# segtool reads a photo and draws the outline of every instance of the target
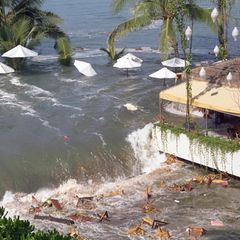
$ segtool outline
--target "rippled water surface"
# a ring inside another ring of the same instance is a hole
[[[53,48],[54,43],[47,39],[36,49],[40,54],[37,58],[29,59],[24,71],[6,76],[1,76],[0,89],[0,127],[1,131],[0,146],[0,197],[7,191],[30,193],[46,187],[53,188],[66,181],[61,187],[53,190],[45,190],[35,195],[40,198],[70,191],[68,196],[62,199],[66,204],[82,191],[87,195],[92,194],[104,193],[111,188],[126,187],[127,194],[125,198],[120,197],[100,203],[98,210],[103,210],[105,206],[117,208],[117,217],[112,224],[101,226],[97,224],[92,226],[94,234],[89,234],[86,227],[81,224],[81,231],[96,239],[127,239],[126,229],[132,224],[136,224],[141,216],[140,206],[144,203],[143,189],[148,185],[157,184],[162,175],[161,171],[152,178],[147,175],[137,176],[145,172],[149,172],[161,166],[163,159],[158,152],[156,146],[149,145],[148,130],[136,130],[143,127],[148,123],[153,121],[158,113],[158,99],[159,91],[164,88],[163,82],[155,79],[151,79],[147,76],[161,67],[157,49],[159,31],[161,20],[140,32],[132,33],[126,38],[118,41],[118,47],[128,47],[127,51],[132,52],[144,60],[143,68],[131,71],[128,77],[124,71],[112,68],[108,61],[107,56],[98,49],[105,46],[108,33],[117,24],[125,20],[130,14],[126,11],[117,15],[111,15],[111,0],[105,0],[98,1],[70,0],[66,1],[48,0],[44,7],[59,14],[64,20],[63,28],[69,35],[75,49],[73,58],[83,60],[91,63],[99,75],[91,78],[84,77],[73,67],[60,67],[57,62],[57,56]],[[236,213],[239,193],[235,188],[229,188],[223,195],[219,195],[219,190],[215,189],[206,197],[207,201],[201,201],[198,196],[183,196],[185,208],[177,205],[164,213],[167,220],[175,219],[172,227],[178,236],[185,239],[177,225],[177,221],[188,208],[193,207],[194,209],[182,225],[202,223],[207,224],[213,208],[216,215],[222,210],[218,206],[210,205],[211,209],[198,210],[197,206],[208,206],[209,202],[216,201],[223,198],[223,215],[233,214],[235,220],[240,221]],[[205,59],[213,60],[214,56],[210,53],[217,42],[216,38],[206,27],[196,26],[199,30],[193,43],[194,61],[198,62]],[[8,192],[3,201],[12,214],[18,213],[28,218],[28,208],[31,204],[31,195],[18,194],[12,195]],[[187,176],[198,174],[198,170],[187,167],[175,166],[170,174],[164,173],[162,177],[171,179],[169,181],[180,180]],[[161,204],[159,198],[161,190],[156,186],[157,195],[155,201],[163,207],[171,204],[176,197],[181,199],[181,196],[164,195]],[[138,107],[137,111],[128,111],[124,106],[128,102]],[[231,201],[230,206],[226,206],[228,193],[236,197]],[[132,208],[133,215],[127,219],[128,208]],[[20,211],[15,207],[21,204],[26,203]],[[200,218],[195,218],[196,212],[200,214]],[[231,239],[240,239],[233,234]],[[125,180],[133,176],[137,179]],[[73,211],[71,205],[67,211]],[[136,192],[131,189],[132,183]],[[167,80],[167,85],[173,83]],[[212,237],[208,239],[221,239]]]

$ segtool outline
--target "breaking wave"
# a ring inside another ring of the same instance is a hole
[[[139,168],[140,169],[140,173],[145,172],[143,173],[148,173],[159,168],[164,161],[165,159],[165,154],[160,154],[156,139],[155,138],[153,132],[153,124],[151,123],[147,124],[144,128],[136,130],[127,137],[127,141],[130,143],[135,155],[136,159],[137,159],[135,172],[136,170],[137,172]]]

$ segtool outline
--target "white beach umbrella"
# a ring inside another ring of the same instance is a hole
[[[168,69],[169,68],[164,67],[163,68],[155,72],[150,75],[149,76],[153,78],[164,79],[172,78],[176,78],[176,74]]]
[[[27,48],[20,45],[17,46],[6,52],[2,55],[2,57],[15,58],[22,58],[33,57],[38,56],[38,53]]]
[[[142,63],[143,61],[143,60],[134,55],[130,53],[127,53],[127,54],[117,60],[117,61],[121,60],[120,61],[124,59],[130,59],[136,62]]]
[[[185,60],[183,59],[178,58],[174,57],[176,58],[169,59],[165,61],[162,62],[162,66],[163,65],[168,67],[181,68],[185,67]],[[188,65],[190,64],[187,60],[186,63]]]
[[[97,75],[97,74],[93,68],[91,64],[83,61],[76,60],[74,61],[74,65],[78,70],[78,71],[84,75],[89,77]]]
[[[0,74],[5,74],[14,72],[16,71],[12,68],[3,63],[0,62]]]
[[[118,59],[117,61],[113,66],[113,67],[123,69],[127,69],[127,75],[128,73],[128,69],[137,68],[138,68],[142,66],[142,62],[144,62],[139,58],[137,57],[132,54],[128,54]]]
[[[165,79],[167,79],[176,78],[176,74],[168,69],[169,68],[163,67],[163,68],[155,72],[148,76],[150,77],[160,79],[164,79],[164,86],[165,84]]]

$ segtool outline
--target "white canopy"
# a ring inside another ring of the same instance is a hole
[[[12,68],[3,63],[0,62],[0,74],[5,74],[14,72],[16,71]]]
[[[78,70],[78,71],[84,75],[89,77],[97,75],[97,74],[93,68],[92,68],[91,64],[83,61],[76,60],[74,61],[74,65]]]
[[[150,75],[149,76],[153,78],[164,79],[172,78],[176,78],[176,74],[165,67],[163,67],[163,68],[155,72]]]
[[[135,68],[141,67],[143,60],[139,58],[130,53],[129,53],[124,56],[118,59],[116,63],[113,66],[113,67],[126,69]]]
[[[142,63],[144,61],[131,53],[127,53],[127,54],[117,60],[126,59],[130,59],[136,62]]]
[[[185,67],[185,61],[184,59],[176,58],[171,58],[173,59],[169,59],[167,60],[162,62],[162,65],[169,67],[176,67],[174,68],[181,67],[179,68]],[[190,64],[187,60],[186,63],[188,65]]]
[[[33,57],[38,56],[38,53],[27,48],[20,45],[17,46],[10,50],[6,52],[2,55],[2,57],[15,58],[20,58]]]

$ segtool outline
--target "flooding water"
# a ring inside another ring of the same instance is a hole
[[[205,189],[189,195],[175,195],[163,193],[157,183],[163,179],[182,181],[200,173],[191,166],[180,166],[168,167],[168,171],[160,171],[147,175],[142,173],[149,173],[158,168],[167,168],[163,163],[164,157],[159,154],[157,147],[149,143],[149,127],[142,129],[146,124],[153,121],[158,112],[158,95],[160,90],[164,88],[163,82],[151,78],[147,76],[161,67],[157,49],[159,31],[161,20],[140,32],[133,33],[118,42],[118,47],[128,47],[128,51],[133,53],[144,60],[143,68],[130,72],[128,77],[124,71],[112,68],[105,54],[98,49],[105,46],[108,32],[117,24],[125,20],[130,14],[126,11],[114,17],[111,12],[111,0],[94,1],[68,0],[60,4],[58,0],[47,1],[44,7],[59,14],[65,21],[62,27],[68,33],[75,48],[74,57],[91,63],[99,75],[91,78],[84,77],[73,67],[60,67],[57,62],[57,56],[53,49],[53,41],[45,40],[37,49],[39,56],[29,60],[24,72],[1,77],[0,88],[0,126],[1,130],[0,147],[0,197],[4,196],[2,204],[7,207],[12,215],[17,214],[33,220],[28,211],[31,204],[31,196],[20,192],[30,193],[42,188],[46,189],[34,194],[42,200],[50,196],[59,197],[66,205],[76,201],[75,196],[107,194],[112,189],[124,188],[126,195],[103,200],[97,203],[96,211],[109,210],[115,218],[110,224],[91,224],[92,233],[84,223],[79,225],[82,233],[94,239],[127,239],[127,228],[137,223],[141,215],[141,207],[144,202],[144,190],[147,185],[154,185],[156,191],[155,200],[159,207],[167,209],[161,217],[172,223],[170,227],[177,239],[184,238],[184,227],[190,224],[202,224],[208,226],[214,208],[214,218],[232,215],[227,219],[235,219],[233,229],[237,226],[239,219],[237,215],[238,191],[235,185],[226,189],[212,188],[206,198],[199,197]],[[215,60],[211,52],[217,42],[216,37],[205,27],[198,25],[193,47],[195,63],[204,60]],[[128,111],[124,106],[128,102],[138,107],[137,111]],[[173,203],[175,198],[183,198],[185,208]],[[75,211],[71,205],[65,208],[67,212]],[[226,233],[232,232],[230,221]],[[41,228],[45,228],[45,224],[34,222]],[[234,196],[232,200],[227,199],[228,195]],[[214,205],[220,199],[222,204]],[[231,41],[230,48],[236,46]],[[233,232],[232,239],[238,236]],[[220,229],[216,236],[224,231]],[[133,214],[129,216],[129,208]],[[213,231],[212,239],[216,239]],[[182,224],[178,225],[181,218]],[[20,210],[19,205],[23,206]]]

